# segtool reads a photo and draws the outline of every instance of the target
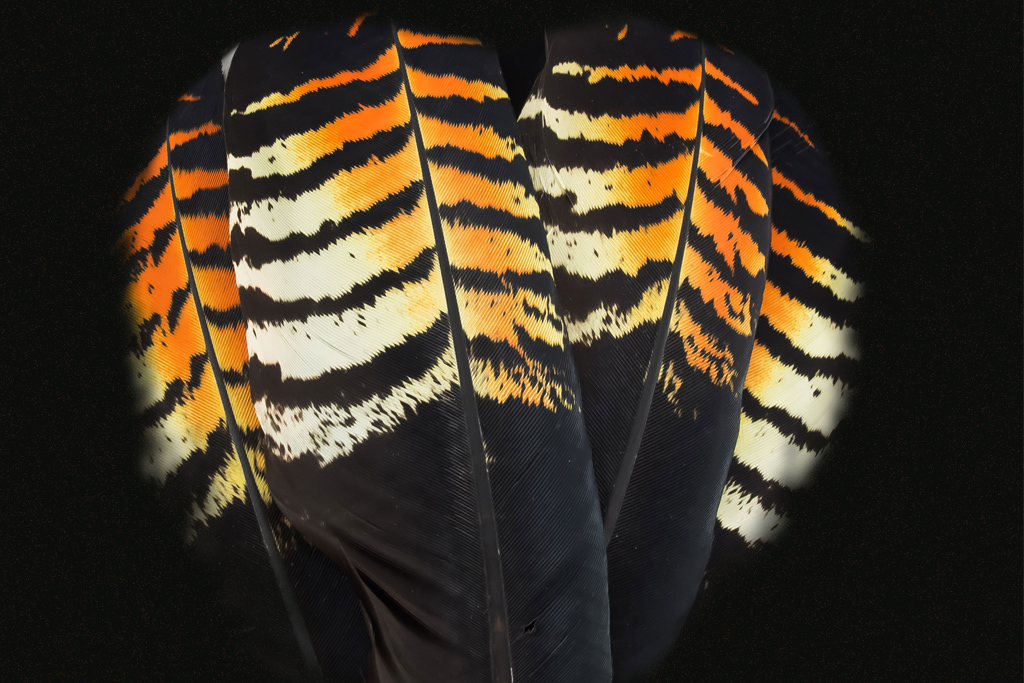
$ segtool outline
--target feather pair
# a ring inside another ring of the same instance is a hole
[[[769,505],[799,478],[776,476],[812,461],[836,421],[853,342],[823,288],[846,303],[857,295],[843,259],[858,231],[837,210],[820,154],[762,72],[744,59],[685,34],[637,20],[569,29],[547,36],[547,61],[516,122],[496,55],[472,38],[419,32],[363,16],[353,22],[244,41],[180,100],[146,170],[124,197],[120,246],[129,277],[124,304],[135,331],[131,361],[148,438],[143,467],[168,499],[192,509],[189,539],[224,568],[227,591],[252,622],[260,654],[275,678],[348,680],[567,681],[629,680],[650,670],[670,647],[700,584],[717,527],[753,544],[763,541],[746,517],[719,504],[741,465],[758,474],[737,480],[748,500]],[[792,197],[785,225],[772,210],[780,187]]]

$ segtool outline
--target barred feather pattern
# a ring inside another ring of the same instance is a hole
[[[772,91],[764,74],[743,59],[680,32],[631,19],[624,23],[599,25],[548,36],[548,64],[519,116],[581,382],[584,410],[609,544],[608,548],[613,662],[616,680],[632,678],[652,668],[671,645],[695,595],[710,553],[715,517],[737,435],[741,398],[763,294],[770,237],[769,211],[771,179],[764,134],[772,113]]]
[[[589,449],[579,405],[579,387],[563,329],[543,227],[496,56],[473,39],[399,29],[371,18],[356,25],[299,31],[286,43],[252,40],[238,47],[227,80],[226,130],[231,204],[231,248],[246,326],[253,401],[266,435],[268,480],[278,504],[301,533],[353,576],[374,644],[371,672],[379,680],[414,680],[429,672],[440,680],[606,680],[610,678],[605,559]]]
[[[225,603],[245,619],[239,644],[278,680],[414,680],[424,671],[455,680],[604,680],[628,680],[652,668],[672,642],[707,567],[756,550],[784,530],[788,491],[807,484],[848,404],[859,354],[850,320],[863,288],[855,254],[867,237],[849,218],[818,136],[794,100],[744,59],[685,34],[633,19],[550,34],[547,63],[516,125],[495,56],[474,39],[406,30],[364,16],[349,23],[250,40],[183,96],[120,208],[125,313],[132,327],[131,370],[146,441],[141,470],[170,506],[191,511],[185,540],[221,573]]]
[[[132,331],[130,365],[146,442],[141,468],[170,508],[190,510],[185,542],[218,574],[223,602],[241,618],[235,644],[246,656],[261,662],[276,680],[308,680],[315,670],[335,680],[361,680],[369,647],[355,596],[342,572],[298,535],[274,504],[266,483],[262,434],[250,396],[244,327],[229,249],[227,169],[221,118],[224,79],[218,66],[181,97],[149,163],[125,195],[118,214],[124,230],[117,244],[127,279],[123,306]],[[301,609],[300,634],[287,611],[289,599]],[[275,577],[270,554],[281,556],[285,577]],[[270,527],[261,530],[254,505],[260,507]],[[291,598],[283,597],[278,578],[286,578]],[[299,643],[312,639],[316,654]]]
[[[718,513],[713,564],[739,558],[763,544],[775,540],[786,527],[787,492],[807,485],[828,449],[831,436],[849,407],[859,354],[856,332],[849,324],[864,287],[858,268],[858,251],[868,238],[850,219],[821,142],[811,124],[791,95],[775,86],[775,108],[768,134],[772,168],[771,243],[763,305],[744,393],[736,451]]]

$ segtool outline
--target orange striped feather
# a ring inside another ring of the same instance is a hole
[[[851,393],[854,363],[859,358],[855,333],[846,322],[862,288],[856,277],[855,248],[867,236],[842,213],[842,202],[819,142],[811,138],[811,125],[789,94],[777,89],[770,130],[772,189],[772,234],[763,304],[746,386],[734,460],[718,515],[716,554],[723,557],[756,548],[779,537],[786,527],[788,490],[806,485],[829,444],[830,436],[843,415]]]
[[[317,619],[321,639],[333,640],[342,660],[331,654],[322,669],[354,680],[365,665],[366,633],[351,628],[361,625],[356,602],[343,578],[297,536],[273,503],[266,480],[261,430],[249,391],[245,329],[231,257],[228,210],[228,172],[220,123],[223,82],[219,67],[181,98],[168,123],[166,134],[152,163],[128,192],[121,210],[125,231],[117,245],[132,276],[124,296],[129,317],[136,331],[132,366],[146,438],[142,467],[159,485],[160,497],[177,505],[185,504],[190,520],[185,539],[224,587],[222,609],[241,618],[241,631],[268,633],[249,654],[283,676],[318,668],[303,619]],[[288,604],[296,605],[292,584],[316,566],[318,602],[344,589],[335,599],[340,612],[326,620],[312,616],[310,601],[300,600],[295,622],[290,618]],[[287,562],[276,575],[271,554],[286,553]],[[268,526],[261,529],[257,514],[265,515]],[[247,476],[239,454],[246,456]]]
[[[226,135],[231,188],[231,247],[246,329],[253,404],[268,446],[266,466],[275,501],[299,530],[336,563],[349,567],[375,635],[374,669],[383,680],[405,678],[408,671],[431,671],[437,678],[476,679],[601,680],[611,673],[600,591],[605,565],[576,380],[568,352],[536,199],[495,55],[473,39],[400,30],[370,18],[354,26],[296,35],[287,55],[262,43],[243,44],[232,60],[238,79],[228,78]],[[537,621],[546,625],[529,638],[512,637]],[[551,585],[567,586],[565,594],[549,595]]]
[[[710,548],[710,525],[719,502],[739,420],[740,398],[760,306],[770,239],[768,166],[759,144],[771,115],[772,93],[763,74],[747,62],[681,33],[631,19],[627,27],[597,25],[548,34],[548,62],[520,115],[533,178],[580,377],[587,430],[592,447],[608,545],[613,660],[616,678],[631,678],[648,670],[667,649],[699,583]]]

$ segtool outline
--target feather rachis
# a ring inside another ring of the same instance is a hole
[[[604,526],[606,542],[611,541],[622,505],[625,499],[636,458],[639,452],[651,405],[657,385],[662,378],[663,360],[676,301],[686,244],[686,236],[690,227],[690,212],[693,206],[697,177],[697,165],[701,152],[704,94],[704,76],[702,68],[697,94],[700,107],[698,111],[694,150],[692,154],[693,163],[686,179],[688,185],[684,201],[687,208],[679,232],[672,271],[665,297],[665,303],[646,376],[643,390],[613,489],[610,493],[604,519]],[[699,61],[703,65],[705,61],[703,50]]]
[[[510,683],[512,679],[512,667],[508,629],[508,620],[493,501],[487,469],[482,429],[478,415],[465,333],[455,289],[444,231],[439,214],[432,179],[433,174],[426,156],[426,149],[414,102],[414,92],[410,80],[410,69],[406,67],[402,59],[402,42],[396,29],[392,26],[395,42],[397,47],[417,143],[417,148],[434,237],[439,268],[444,284],[444,293],[462,394],[462,404],[466,414],[466,426],[481,529],[480,534],[484,559],[483,563],[489,625],[491,670],[493,679],[498,683]],[[412,35],[405,33],[412,48],[420,43]]]
[[[281,592],[292,627],[296,631],[298,645],[308,672],[315,679],[320,679],[322,675],[308,632],[278,550],[262,498],[258,495],[256,483],[234,414],[208,325],[191,260],[186,257],[184,262],[200,328],[204,339],[208,361],[224,412],[224,417],[234,450],[242,468],[249,497],[278,587]],[[182,222],[178,196],[175,190],[175,174],[172,169],[169,179],[170,190],[176,216],[177,230],[182,252],[187,256],[189,251]],[[167,125],[167,144],[170,149],[170,121]]]

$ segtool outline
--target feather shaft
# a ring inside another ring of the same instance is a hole
[[[690,200],[686,204],[663,313],[659,322],[658,331],[644,383],[644,387],[614,486],[609,496],[604,519],[605,540],[608,544],[613,537],[615,525],[622,507],[645,430],[661,369],[678,291],[688,232],[690,228],[694,194],[698,172],[703,128],[703,115],[705,71],[702,67],[699,91],[699,105],[695,146],[692,157],[687,196]],[[701,43],[701,65],[705,65],[704,47]]]
[[[493,498],[487,471],[482,431],[475,393],[473,387],[466,338],[456,297],[455,285],[427,157],[413,91],[409,81],[409,69],[404,60],[403,49],[396,27],[392,23],[392,31],[404,82],[421,169],[430,218],[434,233],[439,269],[441,273],[463,405],[465,411],[471,463],[479,513],[484,575],[488,614],[492,673],[495,683],[512,683],[511,655],[508,634],[508,621]]]
[[[262,500],[257,494],[256,482],[246,457],[241,434],[235,419],[205,314],[188,249],[184,230],[181,223],[173,172],[168,163],[168,175],[176,230],[181,244],[188,281],[207,352],[207,356],[221,401],[224,407],[225,420],[233,448],[245,478],[247,495],[252,506],[268,556],[269,562],[282,597],[289,618],[296,634],[296,638],[306,669],[313,680],[320,681],[323,677],[307,628],[273,536],[266,510]],[[166,146],[170,151],[170,119],[166,124]]]

